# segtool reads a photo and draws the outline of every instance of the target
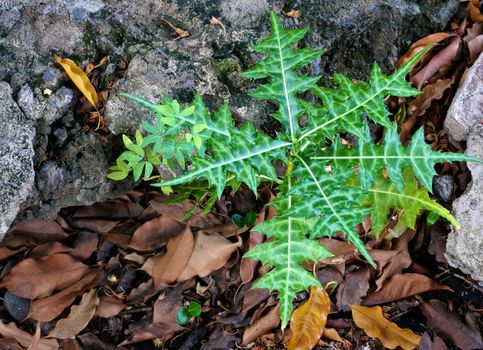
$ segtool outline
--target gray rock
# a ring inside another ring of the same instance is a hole
[[[442,201],[448,202],[451,200],[453,192],[453,179],[451,175],[444,175],[442,176],[438,176],[434,177],[433,182],[433,190],[434,194],[438,196]]]
[[[483,234],[481,228],[481,222],[483,215],[483,164],[479,163],[467,163],[472,175],[472,181],[462,196],[455,200],[453,204],[453,214],[462,227],[458,230],[453,230],[448,237],[447,244],[447,251],[446,256],[448,261],[451,265],[459,268],[464,272],[470,274],[476,280],[483,281]],[[470,132],[468,137],[466,154],[483,159],[483,125],[477,124]]]
[[[159,44],[156,48],[140,51],[131,61],[126,77],[118,82],[112,94],[112,98],[107,102],[105,114],[107,125],[110,131],[116,134],[128,132],[133,133],[138,127],[142,119],[154,119],[153,115],[133,102],[117,95],[120,92],[128,92],[144,99],[155,102],[162,100],[162,95],[177,96],[180,102],[190,102],[198,90],[206,99],[211,97],[221,104],[230,95],[226,86],[219,81],[210,63],[210,59],[213,53],[210,49],[201,45],[201,41],[176,42],[169,41]]]
[[[328,82],[330,75],[335,72],[347,74],[352,78],[366,80],[375,61],[386,71],[392,69],[396,60],[407,48],[411,43],[430,33],[441,30],[455,13],[459,4],[459,0],[438,0],[434,1],[420,0],[403,1],[387,0],[340,0],[336,1],[314,0],[298,0],[292,7],[301,10],[301,25],[311,27],[307,41],[311,47],[327,51],[312,69],[315,74],[322,74],[323,81]]]
[[[480,54],[479,58],[475,61],[472,67],[468,70],[466,78],[462,85],[458,90],[448,111],[446,119],[444,123],[444,127],[450,137],[456,141],[463,141],[467,139],[468,134],[474,125],[483,123],[483,55]]]
[[[33,140],[35,136],[35,130],[32,123],[20,110],[12,97],[12,91],[10,86],[5,82],[0,82],[0,121],[0,193],[0,239],[2,239],[7,230],[16,217],[31,194],[34,183],[34,179],[33,158],[34,154],[33,145]]]

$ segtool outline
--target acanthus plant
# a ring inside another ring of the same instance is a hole
[[[332,255],[318,240],[322,237],[329,237],[341,231],[374,268],[374,262],[355,228],[367,215],[372,219],[372,235],[379,237],[391,209],[395,209],[406,226],[414,227],[417,215],[423,210],[428,210],[450,221],[455,226],[459,225],[447,210],[429,197],[436,163],[454,161],[479,161],[463,154],[435,152],[425,143],[423,129],[418,130],[408,146],[401,145],[395,123],[390,120],[384,101],[387,96],[411,97],[421,93],[404,80],[410,69],[426,51],[421,51],[391,75],[384,75],[378,65],[374,64],[369,81],[355,83],[338,73],[333,77],[338,88],[327,88],[316,85],[320,77],[312,77],[298,72],[324,52],[305,48],[296,48],[297,43],[305,36],[307,29],[284,29],[276,14],[270,13],[271,35],[254,46],[253,50],[267,56],[242,74],[244,78],[269,80],[250,94],[257,98],[272,100],[278,104],[278,110],[273,115],[282,125],[283,130],[273,138],[259,131],[249,122],[237,128],[226,103],[212,116],[203,103],[201,96],[197,95],[191,105],[182,108],[177,101],[166,97],[162,104],[157,105],[130,95],[123,95],[156,113],[156,126],[144,121],[142,125],[146,136],[137,131],[135,144],[123,135],[127,151],[120,155],[109,177],[116,180],[124,179],[132,170],[135,179],[157,179],[153,186],[178,189],[178,198],[187,198],[190,194],[209,211],[227,186],[235,193],[242,182],[255,193],[260,182],[277,182],[279,194],[270,204],[276,209],[277,216],[258,225],[255,229],[272,239],[257,246],[244,255],[273,267],[252,286],[278,292],[282,329],[288,324],[296,293],[321,284],[312,274],[302,267],[302,263],[326,258]],[[187,173],[166,181],[152,175],[153,168],[162,163],[174,166],[175,161],[183,168],[189,163]],[[370,120],[386,128],[383,139],[376,144],[368,131]],[[288,167],[284,177],[278,178],[273,165],[276,160],[283,161]],[[352,147],[341,141],[340,133],[349,133],[357,140]],[[320,100],[315,104],[301,97],[307,91]]]

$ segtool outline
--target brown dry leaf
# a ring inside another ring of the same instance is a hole
[[[99,241],[98,235],[94,233],[88,232],[82,232],[75,235],[75,239],[73,243],[73,250],[68,254],[74,257],[81,261],[87,259],[97,248]]]
[[[438,290],[447,290],[452,291],[452,289],[447,286],[443,285],[428,277],[427,276],[415,273],[407,273],[403,274],[397,274],[390,278],[384,285],[382,289],[370,295],[364,300],[363,304],[369,306],[376,305],[398,300],[417,295],[421,293]]]
[[[186,225],[177,221],[166,215],[161,215],[146,222],[136,229],[132,237],[131,242],[128,247],[138,251],[148,251],[157,249],[166,243],[170,239],[180,234],[185,229]]]
[[[119,312],[128,307],[121,301],[117,298],[113,296],[103,296],[99,298],[99,304],[95,312],[95,316],[107,318],[115,316],[119,314]]]
[[[0,338],[0,349],[3,350],[25,350],[25,348],[21,345],[13,338]]]
[[[194,239],[190,227],[187,225],[181,234],[169,240],[166,253],[160,255],[158,254],[147,260],[142,269],[152,276],[155,287],[157,288],[162,284],[170,284],[176,281],[185,268],[192,254],[194,247]]]
[[[436,43],[445,39],[451,34],[443,32],[437,32],[439,33],[434,33],[422,38],[415,42],[410,46],[408,50],[396,63],[396,68],[402,65],[408,61],[413,57],[419,52],[429,45]]]
[[[246,346],[258,338],[279,325],[280,321],[279,308],[279,304],[277,306],[271,309],[267,314],[256,321],[251,325],[244,330],[242,341],[242,346]]]
[[[94,87],[85,73],[80,67],[78,67],[74,61],[70,59],[63,59],[58,56],[54,56],[55,61],[63,67],[69,77],[90,103],[94,106],[96,110],[99,108],[99,102],[97,93]]]
[[[114,220],[107,220],[85,219],[73,219],[71,225],[75,228],[81,230],[87,230],[103,234],[110,232],[119,222]]]
[[[38,218],[39,219],[34,219],[17,223],[8,233],[9,236],[18,236],[27,238],[33,242],[38,244],[56,241],[60,241],[68,236],[67,232],[56,222],[52,220],[45,220]]]
[[[408,110],[408,114],[417,113],[417,117],[423,115],[430,106],[431,106],[432,102],[438,100],[442,98],[444,93],[450,88],[454,81],[453,79],[439,79],[434,84],[430,84],[423,88],[423,93],[417,96],[413,99],[409,105]]]
[[[421,337],[409,329],[403,329],[384,318],[381,307],[377,306],[373,307],[366,307],[359,305],[351,305],[353,319],[356,325],[363,330],[368,336],[379,339],[384,347],[391,349],[395,349],[398,346],[406,350],[415,349],[419,344]]]
[[[102,278],[104,274],[102,270],[99,270],[91,272],[75,283],[60,292],[48,297],[43,298],[33,301],[29,315],[29,318],[43,322],[48,322],[54,319],[62,313],[65,308],[72,304],[76,297],[86,290],[94,287]]]
[[[6,325],[0,319],[0,334],[5,338],[12,338],[16,340],[24,349],[28,348],[34,341],[34,336],[18,328],[13,322]],[[55,350],[59,349],[59,343],[54,339],[49,339],[39,338],[36,344],[35,350]]]
[[[28,299],[34,299],[38,297],[47,295],[55,290],[66,288],[80,279],[89,268],[81,262],[67,254],[54,254],[37,260],[30,258],[24,260],[12,268],[9,274],[3,280],[0,284],[0,287],[5,288],[17,296]]]
[[[464,349],[483,349],[483,344],[481,336],[470,327],[464,324],[456,314],[447,310],[446,305],[437,300],[429,300],[431,301],[421,303],[420,308],[427,321],[427,326],[435,333],[444,339],[448,339],[459,348]]]
[[[124,260],[134,262],[140,265],[143,265],[146,261],[147,260],[146,257],[134,252],[124,255],[123,258]]]
[[[306,302],[293,312],[290,323],[290,327],[292,331],[292,337],[288,344],[288,350],[310,350],[316,345],[323,333],[326,324],[327,318],[330,308],[330,299],[325,289],[320,287],[312,286],[310,292],[310,297]]]
[[[240,276],[243,284],[250,282],[253,278],[258,262],[254,260],[247,258],[242,258],[240,264]],[[260,233],[255,231],[251,231],[248,239],[246,251],[250,250],[254,247],[264,242],[264,235]],[[259,224],[265,220],[265,211],[262,211],[257,217],[254,225],[255,227]]]
[[[386,280],[396,274],[400,274],[403,270],[410,266],[412,262],[409,252],[408,244],[410,240],[411,241],[415,234],[415,231],[411,230],[407,230],[402,236],[395,240],[393,249],[399,252],[384,268],[380,277],[376,281],[377,289],[375,290],[380,290]]]
[[[35,247],[30,251],[29,257],[35,259],[39,259],[43,257],[59,253],[68,253],[73,249],[59,242],[49,242]]]
[[[350,304],[360,304],[363,298],[366,296],[369,289],[370,270],[368,267],[364,267],[356,271],[345,274],[344,280],[337,290],[337,306],[340,311],[350,311]]]
[[[13,249],[11,249],[7,247],[0,247],[0,261],[4,260],[21,252],[25,250],[25,248]]]
[[[456,35],[447,46],[439,52],[433,56],[429,62],[411,78],[411,82],[414,84],[417,89],[421,89],[430,79],[437,75],[442,75],[446,74],[451,67],[453,62],[459,57],[463,48],[463,42],[461,38]]]
[[[110,220],[119,219],[128,219],[137,217],[145,210],[142,206],[125,199],[121,198],[96,203],[90,206],[79,207],[73,216],[73,219],[84,219],[91,218],[100,219],[105,218]]]
[[[48,337],[51,338],[66,339],[76,335],[86,327],[94,315],[99,302],[96,289],[91,289],[89,292],[84,294],[79,304],[72,307],[69,315],[65,318],[58,321],[54,329],[49,333]]]
[[[479,0],[470,0],[469,4],[468,5],[469,10],[471,19],[475,22],[483,22],[483,15],[480,8],[480,4]]]
[[[238,242],[234,243],[231,242],[219,234],[210,234],[200,230],[196,235],[193,252],[189,260],[184,269],[178,277],[178,281],[184,281],[196,276],[203,277],[220,268],[227,262],[233,252],[242,245],[242,241],[241,237],[238,237]]]
[[[182,285],[178,285],[177,287],[167,289],[162,293],[160,294],[153,307],[153,314],[152,323],[141,323],[133,326],[131,330],[133,336],[121,343],[120,346],[157,338],[164,339],[168,339],[172,337],[174,333],[186,329],[176,323],[176,314],[183,305]]]
[[[422,337],[421,340],[419,347],[419,350],[446,350],[448,349],[446,345],[443,340],[439,337],[438,336],[434,336],[434,340],[431,340],[431,338],[428,332],[425,332]]]
[[[470,52],[470,63],[474,63],[479,56],[483,50],[483,35],[480,35],[468,42],[468,48]]]

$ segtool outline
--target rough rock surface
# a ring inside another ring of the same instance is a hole
[[[483,215],[483,164],[468,163],[468,167],[471,172],[472,180],[464,194],[453,203],[453,214],[461,225],[460,230],[450,232],[447,243],[447,255],[448,261],[451,265],[459,268],[466,273],[470,273],[475,280],[483,281],[483,233],[481,229],[481,219]],[[445,124],[448,134],[453,140],[460,141],[468,140],[466,153],[483,160],[483,55],[480,56],[468,71],[467,76],[463,84],[459,89],[449,109]]]
[[[481,229],[481,219],[483,216],[483,164],[467,163],[472,175],[472,181],[462,196],[455,200],[453,204],[453,214],[462,227],[459,230],[451,232],[448,238],[446,255],[449,263],[453,266],[460,268],[463,272],[471,274],[474,279],[483,281],[483,233]],[[483,159],[483,124],[479,124],[471,130],[468,137],[466,154]]]
[[[468,71],[467,76],[463,84],[459,89],[448,111],[444,126],[451,138],[456,141],[462,141],[467,139],[469,133],[474,125],[483,122],[483,55],[480,55]]]
[[[22,195],[7,204],[8,213],[2,214],[10,220],[0,228],[0,235],[17,215],[53,215],[63,206],[87,204],[113,195],[113,184],[105,179],[106,170],[113,162],[120,143],[118,134],[133,132],[141,118],[149,118],[149,113],[140,109],[131,102],[117,96],[118,92],[125,91],[156,102],[164,92],[181,101],[189,101],[197,89],[205,94],[207,105],[212,109],[225,99],[229,98],[236,120],[251,119],[264,130],[273,130],[274,126],[266,116],[274,109],[270,103],[257,101],[246,94],[255,85],[237,76],[239,72],[254,63],[257,57],[248,47],[267,34],[269,29],[268,12],[295,9],[301,10],[299,19],[282,16],[285,26],[311,26],[311,32],[305,43],[314,48],[327,50],[327,54],[311,67],[312,73],[321,75],[326,83],[333,71],[340,71],[354,78],[366,78],[373,61],[377,61],[387,70],[391,68],[396,58],[416,39],[443,28],[457,9],[459,0],[413,0],[409,1],[369,0],[344,0],[333,2],[321,0],[298,1],[259,0],[49,0],[0,0],[0,80],[8,83],[13,91],[5,94],[14,98],[21,110],[11,105],[1,117],[7,120],[22,119],[37,132],[25,133],[25,143],[34,145],[28,157],[31,163],[23,170],[34,169],[35,180],[29,177],[22,181],[25,190]],[[82,131],[82,122],[74,118],[73,109],[78,106],[80,94],[53,60],[55,54],[73,59],[82,67],[108,55],[107,67],[101,75],[99,87],[103,89],[114,87],[104,113],[107,124],[114,136],[105,139],[95,133]],[[129,69],[121,80],[115,81],[112,74],[118,64],[126,61]],[[191,36],[175,41],[176,34],[164,20],[189,31]],[[0,188],[1,199],[18,190],[13,181]],[[19,132],[12,123],[1,123],[0,134],[10,135]],[[226,28],[208,23],[213,15],[220,20]],[[1,175],[3,179],[17,176],[14,169],[7,168],[9,172]],[[50,96],[42,94],[46,87],[53,92]]]
[[[6,231],[16,217],[18,211],[22,208],[23,204],[30,194],[34,184],[34,179],[33,158],[34,154],[32,141],[35,135],[35,131],[32,121],[28,120],[18,107],[12,97],[12,90],[8,83],[4,82],[0,82],[0,125],[4,126],[0,128],[0,230],[0,234]]]

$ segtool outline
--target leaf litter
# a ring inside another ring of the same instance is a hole
[[[481,331],[482,290],[473,280],[448,266],[444,256],[448,225],[442,219],[429,226],[424,213],[411,230],[405,226],[404,213],[391,212],[379,239],[366,237],[366,244],[379,270],[371,269],[352,247],[339,236],[321,239],[334,256],[306,266],[327,289],[317,287],[297,295],[291,326],[282,332],[276,299],[268,291],[249,289],[265,270],[254,261],[242,257],[243,253],[264,241],[264,236],[248,227],[238,228],[231,223],[230,216],[257,210],[257,224],[274,215],[273,208],[266,205],[276,189],[261,188],[259,199],[226,193],[207,216],[197,209],[187,223],[181,219],[193,204],[190,199],[171,205],[167,196],[141,188],[120,197],[89,206],[64,208],[56,219],[34,219],[16,224],[0,244],[0,284],[4,298],[0,328],[0,348],[17,349],[245,349],[321,349],[327,347],[342,349],[369,347],[376,349],[400,347],[408,349],[482,348]],[[402,64],[429,44],[434,45],[410,74],[411,82],[424,91],[414,99],[390,99],[387,104],[399,118],[401,141],[408,141],[416,127],[424,125],[426,140],[439,150],[462,150],[463,145],[450,143],[442,128],[445,114],[468,67],[481,52],[483,28],[478,1],[469,1],[470,18],[454,24],[452,32],[436,33],[415,42],[397,63]],[[452,199],[463,192],[470,179],[468,170],[463,163],[437,167],[438,174],[452,176],[454,189]],[[106,58],[95,64],[89,64],[84,73],[98,93],[98,107],[102,108],[111,86],[99,88],[96,73],[110,58]],[[201,305],[201,314],[191,317],[185,325],[178,324],[176,316],[180,309],[191,302]],[[369,218],[358,229],[363,236],[371,233],[372,224]],[[190,33],[166,23],[181,39]],[[84,104],[75,113],[85,116],[91,107]],[[93,94],[89,85],[79,72],[83,88]],[[86,126],[94,127],[100,120],[86,120]],[[212,24],[224,27],[214,17]],[[121,72],[126,67],[119,62]]]

